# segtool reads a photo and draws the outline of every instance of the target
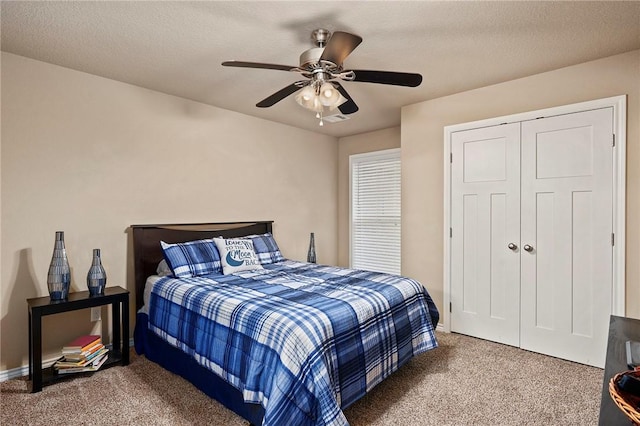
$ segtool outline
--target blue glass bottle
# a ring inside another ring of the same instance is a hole
[[[56,231],[54,250],[48,272],[47,279],[48,290],[50,295],[50,300],[65,300],[68,296],[70,284],[70,270],[69,263],[67,258],[64,240],[64,231]]]
[[[106,273],[101,263],[100,249],[93,249],[93,255],[92,264],[88,272],[87,277],[87,285],[89,290],[90,296],[94,296],[103,295],[106,284],[107,278]]]
[[[310,235],[310,243],[307,258],[307,262],[312,263],[316,263],[316,259],[315,240],[313,231]]]

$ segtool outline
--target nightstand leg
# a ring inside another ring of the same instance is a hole
[[[112,349],[115,355],[121,355],[121,333],[120,302],[115,300],[112,304],[112,334],[113,338],[112,345]]]
[[[32,315],[29,309],[28,316],[28,357],[29,365],[28,376],[28,380],[32,380],[33,358],[33,348],[32,339],[33,335],[32,330]]]
[[[32,344],[31,342],[32,350],[32,385],[31,392],[34,393],[42,390],[42,328],[41,330],[42,322],[41,315],[37,312],[32,314],[31,323],[32,333]]]
[[[130,296],[126,293],[122,308],[122,327],[123,331],[122,348],[122,365],[129,365],[129,310],[128,297]]]

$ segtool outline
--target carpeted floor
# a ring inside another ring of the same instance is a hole
[[[418,356],[344,412],[351,426],[415,425],[597,425],[603,370],[528,352],[515,348],[455,334],[438,333],[439,348]],[[1,425],[218,425],[222,426],[247,425],[245,421],[206,396],[181,378],[170,373],[143,357],[134,355],[128,367],[113,367],[85,377],[78,377],[46,387],[40,393],[28,394],[26,377],[0,383]]]

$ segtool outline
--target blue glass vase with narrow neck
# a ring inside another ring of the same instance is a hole
[[[87,277],[87,285],[89,290],[90,296],[96,296],[103,295],[106,285],[107,278],[106,273],[103,267],[101,262],[100,249],[93,249],[93,255],[92,264],[88,272]]]
[[[48,272],[47,279],[48,290],[50,295],[50,299],[54,301],[61,300],[66,300],[68,296],[70,284],[70,268],[66,252],[64,240],[64,231],[56,231],[54,250]]]
[[[317,259],[316,258],[315,241],[315,237],[313,232],[311,233],[310,234],[310,241],[309,248],[307,256],[307,262],[310,263],[316,263]]]

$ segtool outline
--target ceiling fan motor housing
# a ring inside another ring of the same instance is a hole
[[[300,55],[299,63],[300,68],[312,70],[318,66],[320,58],[324,50],[324,47],[315,47],[317,48],[312,48],[305,51]]]
[[[311,71],[315,71],[322,69],[334,71],[337,69],[338,65],[328,60],[321,60],[326,45],[331,37],[332,33],[325,29],[315,29],[311,35],[311,39],[316,47],[304,51],[300,56],[299,61],[299,68]]]

